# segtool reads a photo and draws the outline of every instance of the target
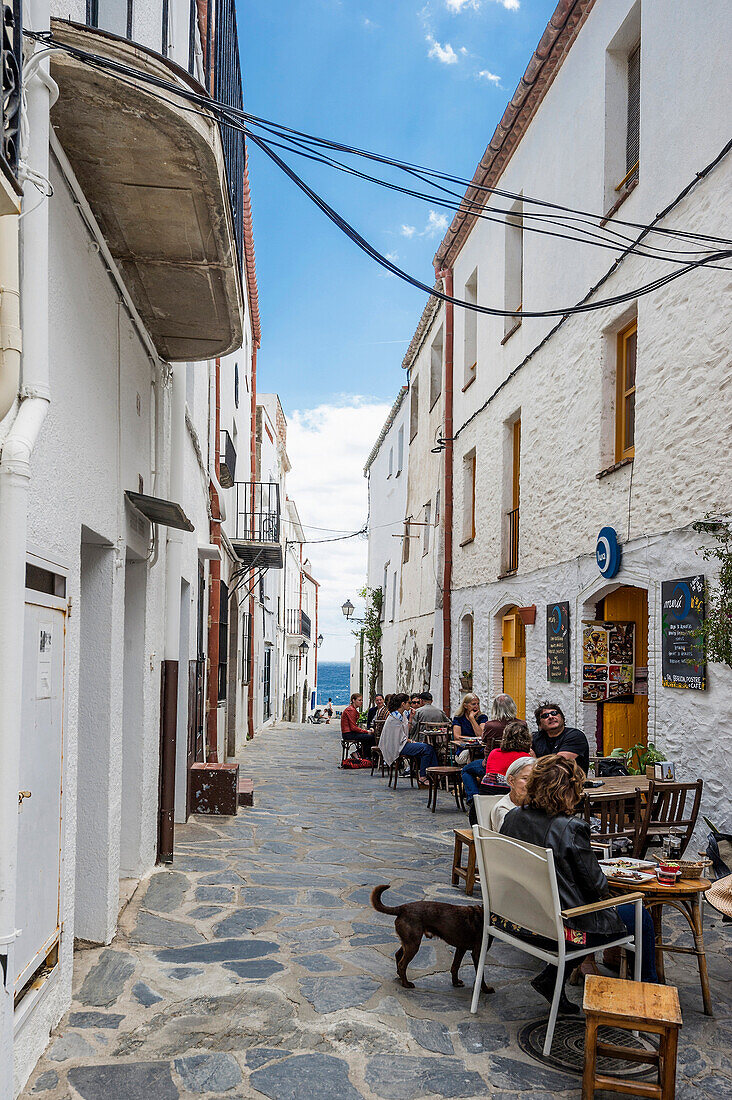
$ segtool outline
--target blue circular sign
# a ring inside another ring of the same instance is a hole
[[[616,531],[611,527],[603,527],[599,533],[595,551],[598,568],[603,577],[610,578],[614,577],[619,571],[621,559],[621,548],[619,544]]]

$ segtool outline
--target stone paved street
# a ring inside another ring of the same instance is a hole
[[[77,952],[74,1001],[22,1096],[54,1100],[167,1100],[271,1097],[275,1100],[410,1100],[423,1097],[512,1097],[531,1091],[534,1099],[579,1097],[579,1079],[535,1063],[520,1051],[515,1038],[523,1023],[542,1016],[543,1003],[527,983],[537,967],[529,958],[499,944],[489,957],[488,978],[497,991],[470,1017],[472,963],[463,967],[464,988],[452,988],[449,974],[450,952],[440,941],[425,941],[409,973],[418,988],[407,991],[395,982],[393,918],[375,913],[367,902],[373,884],[392,882],[386,903],[427,898],[467,902],[464,893],[449,887],[453,826],[467,822],[444,793],[435,816],[426,811],[426,794],[403,784],[394,793],[378,775],[338,770],[340,748],[337,726],[284,726],[264,733],[247,747],[242,772],[255,778],[255,806],[232,819],[199,818],[176,830],[176,863],[141,884],[123,914],[119,934],[110,947]],[[729,952],[731,929],[709,909],[705,920],[716,1019],[704,1018],[696,969],[680,955],[667,962],[669,977],[679,986],[684,1020],[679,1053],[678,1100],[732,1098],[732,970]]]

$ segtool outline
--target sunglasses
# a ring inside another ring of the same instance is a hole
[[[556,709],[552,709],[544,712],[540,714],[540,719],[545,719],[549,717],[559,716],[560,712]]]

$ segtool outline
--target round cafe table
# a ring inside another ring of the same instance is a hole
[[[665,984],[664,952],[695,955],[697,959],[705,1014],[713,1016],[703,934],[703,896],[712,884],[708,879],[680,879],[672,886],[660,885],[657,880],[640,884],[609,877],[608,881],[613,890],[618,893],[641,892],[644,896],[644,905],[649,911],[653,920],[655,935],[656,969],[661,983]],[[694,947],[663,943],[662,914],[664,905],[672,906],[685,917],[693,935]]]

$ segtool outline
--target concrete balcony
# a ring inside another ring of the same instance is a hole
[[[52,124],[160,356],[168,361],[194,361],[223,355],[242,346],[244,308],[235,234],[220,128],[214,118],[190,109],[189,104],[138,80],[94,67],[60,49],[51,55],[51,72],[61,91],[51,115]],[[53,19],[52,32],[56,40],[205,96],[205,90],[177,65],[131,41],[75,23]]]
[[[231,536],[231,541],[237,555],[245,568],[278,569],[283,568],[283,551],[280,512],[279,484],[272,482],[236,482],[234,486],[234,530]]]

